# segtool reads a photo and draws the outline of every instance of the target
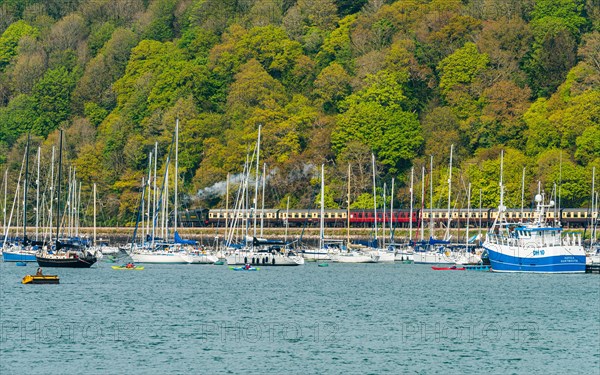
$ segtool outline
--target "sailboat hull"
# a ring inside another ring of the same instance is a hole
[[[155,252],[135,252],[130,254],[130,256],[135,263],[163,264],[187,264],[192,263],[191,257],[184,253]]]
[[[61,254],[55,255],[50,254],[46,255],[36,255],[37,262],[40,267],[50,267],[73,268],[90,268],[98,259],[94,256],[83,256],[85,257],[62,255]]]
[[[455,264],[455,259],[449,255],[443,253],[435,252],[431,252],[415,252],[413,256],[415,264]]]
[[[379,262],[380,257],[379,255],[367,254],[351,253],[349,254],[341,254],[337,256],[333,257],[332,261],[338,263],[375,263]]]
[[[192,264],[213,264],[219,260],[220,259],[216,256],[211,254],[197,254],[192,253],[188,254],[188,256],[191,261]]]
[[[308,261],[331,260],[332,258],[330,254],[326,251],[310,250],[305,250],[303,251],[302,252],[302,257],[307,261]]]
[[[301,257],[296,255],[290,256],[266,254],[249,252],[245,253],[234,254],[227,257],[227,265],[243,265],[248,264],[266,266],[296,266],[303,265],[305,260]]]
[[[392,252],[385,250],[381,250],[379,251],[375,250],[370,252],[371,255],[375,256],[379,256],[379,258],[378,262],[382,262],[393,263],[395,260],[395,256],[394,252]]]
[[[12,251],[3,251],[2,254],[4,262],[35,262],[36,260],[35,252],[21,251]]]

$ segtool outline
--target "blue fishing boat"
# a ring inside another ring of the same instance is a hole
[[[530,223],[506,223],[506,208],[503,204],[504,193],[501,172],[500,187],[500,203],[498,213],[493,225],[487,235],[483,246],[488,253],[492,271],[497,272],[557,273],[585,273],[586,258],[580,234],[564,235],[559,225],[550,226],[546,221],[547,210],[554,206],[554,201],[544,204],[544,194],[540,191],[535,197],[537,208]],[[503,165],[501,160],[501,170]]]

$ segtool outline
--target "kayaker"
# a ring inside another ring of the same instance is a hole
[[[43,268],[39,267],[38,268],[36,272],[36,276],[43,276],[42,269]]]
[[[247,270],[251,269],[250,268],[250,265],[247,263],[244,268]]]

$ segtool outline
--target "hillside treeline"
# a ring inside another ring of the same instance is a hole
[[[179,180],[181,208],[224,206],[224,181],[232,175],[232,188],[257,140],[258,126],[262,126],[260,164],[266,163],[265,206],[270,207],[297,207],[313,207],[318,197],[321,163],[326,165],[326,202],[329,207],[347,207],[348,164],[350,164],[351,207],[373,207],[371,153],[376,157],[378,194],[388,194],[394,177],[396,208],[408,206],[410,171],[414,166],[415,199],[421,206],[421,184],[426,185],[424,205],[429,207],[430,183],[433,187],[433,206],[446,206],[450,149],[453,144],[452,206],[465,208],[471,185],[471,206],[497,206],[500,154],[503,149],[507,206],[520,207],[523,175],[527,207],[538,187],[560,198],[562,206],[585,207],[590,206],[593,165],[600,176],[600,7],[596,0],[361,0],[0,0],[0,168],[8,170],[9,202],[14,194],[28,134],[32,136],[30,190],[37,187],[35,164],[38,145],[41,153],[40,188],[50,196],[51,151],[58,146],[58,129],[64,129],[64,169],[72,168],[81,184],[83,208],[88,211],[93,183],[97,184],[102,224],[134,223],[150,156],[157,144],[159,177],[161,182],[177,118],[180,122]]]

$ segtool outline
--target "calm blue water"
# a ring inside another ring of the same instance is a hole
[[[46,268],[44,272],[60,274],[61,285],[20,285],[21,276],[35,271],[36,266],[19,267],[3,262],[0,266],[1,374],[96,374],[269,373],[428,374],[435,373],[600,374],[600,277],[596,275],[539,275],[444,271],[432,271],[428,266],[392,264],[334,265],[322,269],[314,264],[289,268],[266,268],[256,272],[234,272],[223,266],[179,265],[146,265],[145,271],[116,271],[104,262],[88,270]]]

